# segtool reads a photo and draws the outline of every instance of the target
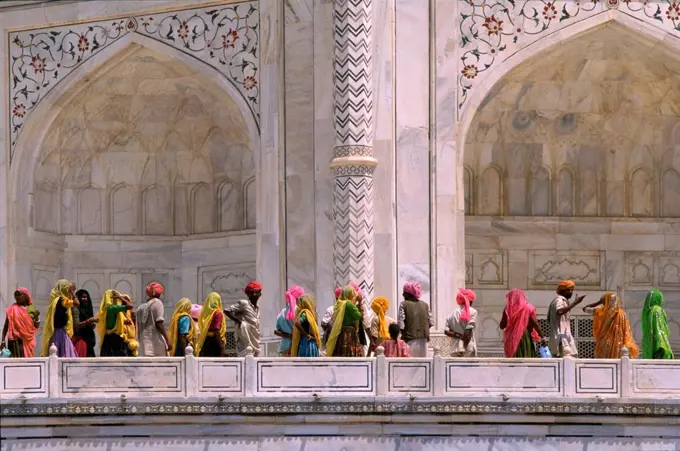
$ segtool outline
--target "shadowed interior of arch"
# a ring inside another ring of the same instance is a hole
[[[476,112],[466,136],[464,159],[465,210],[467,215],[630,217],[680,217],[680,63],[680,55],[661,44],[613,21],[532,57],[503,76],[487,95]]]
[[[42,231],[63,234],[108,235],[186,235],[250,229],[255,228],[254,155],[247,125],[236,103],[216,82],[178,60],[140,45],[131,44],[97,68],[77,87],[78,95],[63,94],[68,102],[56,102],[53,107],[60,110],[41,142],[41,158],[35,169],[35,190],[34,229]]]

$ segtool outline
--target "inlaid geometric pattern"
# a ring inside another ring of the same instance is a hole
[[[351,280],[356,281],[359,285],[368,299],[372,299],[373,288],[374,264],[373,196],[373,178],[371,172],[364,175],[349,176],[341,175],[334,178],[334,220],[335,224],[334,257],[335,279],[336,286],[342,286]],[[343,172],[352,167],[340,167]],[[355,170],[360,171],[367,168],[361,167]]]
[[[57,85],[92,57],[129,34],[136,33],[170,46],[215,68],[243,96],[257,124],[259,124],[259,17],[257,0],[203,8],[191,8],[158,14],[131,16],[112,20],[98,21],[27,30],[9,33],[9,55],[10,87],[9,104],[10,162],[18,138],[30,114],[45,96]]]
[[[372,146],[373,123],[372,78],[372,0],[334,0],[334,40],[335,48],[334,69],[335,137],[336,146]]]
[[[334,80],[335,158],[362,157],[372,157],[373,124],[372,79],[372,0],[334,0]],[[373,166],[356,165],[349,162],[345,165],[334,167],[334,220],[335,228],[334,251],[334,272],[336,286],[344,286],[350,280],[357,281],[368,299],[372,299],[374,270],[373,261]]]

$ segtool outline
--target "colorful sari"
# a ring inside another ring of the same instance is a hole
[[[94,327],[90,325],[74,329],[74,335],[72,339],[74,346],[79,357],[96,357],[95,351],[96,339]],[[93,307],[91,297],[87,290],[81,289],[76,292],[76,298],[80,301],[80,305],[73,310],[74,316],[74,325],[88,320],[94,316]],[[87,298],[87,301],[83,303],[82,298],[84,294]]]
[[[505,311],[507,322],[504,332],[504,352],[506,357],[531,358],[536,356],[533,341],[539,341],[540,337],[535,330],[529,331],[529,321],[531,317],[536,315],[536,310],[534,306],[528,302],[523,291],[515,288],[509,291],[506,296],[506,304]]]
[[[7,331],[8,347],[12,353],[12,357],[20,358],[23,357],[33,357],[36,344],[35,336],[38,330],[33,320],[24,306],[15,303],[6,309],[6,315],[8,328]]]
[[[49,349],[52,343],[57,347],[57,357],[77,357],[71,338],[73,335],[73,326],[72,309],[75,305],[72,299],[70,299],[70,290],[72,283],[68,280],[60,278],[50,292],[50,302],[46,313],[45,326],[43,334],[41,350],[41,355],[45,357],[49,355]],[[55,328],[55,319],[59,321]]]
[[[302,335],[298,327],[294,327],[292,335],[291,357],[318,357],[321,344],[321,338],[317,320],[315,301],[308,295],[304,295],[297,299],[296,318],[308,334],[312,337],[310,341]]]
[[[643,335],[642,342],[642,358],[647,359],[673,359],[674,357],[670,344],[669,332],[666,313],[663,308],[664,304],[664,299],[662,293],[657,289],[653,289],[647,294],[642,312],[642,321],[641,323]]]
[[[628,319],[624,311],[619,305],[619,298],[615,293],[607,292],[601,298],[603,305],[596,308],[593,312],[593,336],[595,340],[595,358],[619,359],[621,355],[622,346],[628,348],[630,353],[630,358],[637,358],[640,351],[634,340]]]
[[[106,290],[102,298],[98,315],[97,331],[100,337],[100,356],[105,357],[134,356],[138,356],[139,343],[137,340],[137,334],[136,327],[132,318],[132,311],[122,304],[120,300],[114,298],[114,294],[113,290]],[[110,315],[115,315],[114,319],[110,319]],[[128,298],[130,297],[126,295],[121,295]]]
[[[198,320],[200,333],[196,343],[195,356],[201,356],[202,350],[205,357],[219,357],[226,342],[226,321],[223,317],[218,331],[209,329],[216,314],[224,316],[222,309],[221,296],[215,292],[211,292],[205,300]]]
[[[188,298],[182,298],[176,305],[173,313],[168,331],[168,338],[171,344],[172,348],[170,352],[170,356],[184,356],[184,349],[179,349],[179,339],[182,331],[179,324],[180,320],[188,325],[187,339],[187,343],[194,347],[196,346],[196,340],[197,336],[196,331],[196,327],[191,317],[192,303]]]
[[[359,336],[359,321],[362,317],[360,310],[354,305],[354,301],[357,295],[355,290],[350,286],[346,286],[334,306],[333,325],[326,347],[326,355],[340,357],[363,357],[363,347],[361,344]]]

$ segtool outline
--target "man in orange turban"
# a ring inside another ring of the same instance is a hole
[[[579,354],[571,331],[570,318],[569,312],[584,300],[585,295],[578,296],[572,304],[567,301],[572,298],[575,288],[575,283],[571,280],[562,280],[556,289],[557,297],[551,302],[548,313],[548,321],[550,329],[549,342],[549,347],[553,357],[564,357],[568,356],[575,357]]]

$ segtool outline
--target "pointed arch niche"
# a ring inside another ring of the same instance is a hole
[[[120,277],[137,282],[128,288],[135,299],[143,296],[141,282],[159,271],[167,276],[168,289],[198,299],[203,296],[202,284],[196,285],[196,275],[204,266],[221,268],[244,264],[255,277],[255,230],[245,230],[243,198],[240,194],[229,196],[226,205],[221,205],[220,183],[228,177],[238,194],[254,183],[260,135],[252,114],[241,95],[214,69],[167,46],[137,35],[129,35],[92,57],[44,97],[25,124],[17,144],[10,172],[11,218],[10,245],[16,255],[11,272],[30,271],[37,265],[51,265],[64,277],[75,279],[81,272],[93,275],[112,287]],[[230,227],[218,228],[217,215]]]
[[[664,157],[669,161],[678,161],[680,154],[675,135],[668,131],[680,122],[680,90],[673,88],[657,94],[649,85],[680,87],[680,40],[673,37],[662,40],[658,33],[639,26],[634,29],[617,20],[597,24],[598,18],[592,18],[593,27],[546,48],[546,42],[538,41],[533,49],[523,49],[526,56],[518,65],[511,57],[486,78],[495,82],[482,97],[477,88],[468,100],[467,112],[460,123],[463,153],[464,178],[460,186],[468,186],[469,171],[479,177],[479,209],[475,210],[476,215],[487,216],[503,212],[510,216],[650,217],[677,214],[670,204],[668,190],[662,188],[675,185],[674,172],[636,171],[638,162],[644,161],[652,168],[670,148],[673,155]],[[504,176],[502,193],[489,178],[489,167]],[[628,200],[623,194],[627,187],[629,193]]]

